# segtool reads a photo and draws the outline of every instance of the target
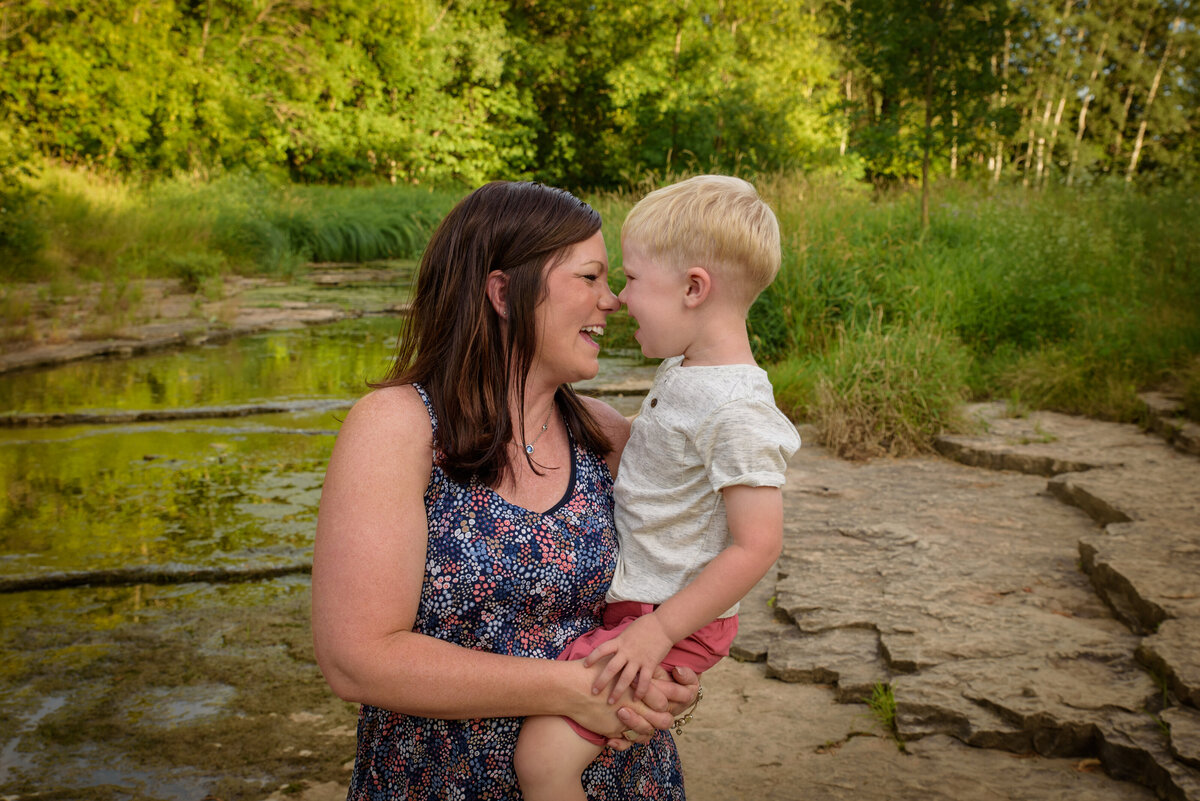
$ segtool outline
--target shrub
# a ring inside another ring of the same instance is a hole
[[[0,189],[0,278],[7,280],[29,280],[36,277],[46,242],[46,232],[44,222],[39,218],[36,197],[30,189],[21,185],[14,185]]]
[[[860,332],[842,331],[837,344],[820,361],[820,366],[807,373],[811,394],[804,406],[805,416],[817,429],[819,440],[839,455],[849,459],[932,451],[934,439],[943,432],[963,429],[959,407],[965,395],[966,378],[970,362],[969,353],[954,336],[945,334],[933,323],[885,328],[879,315],[873,324]]]

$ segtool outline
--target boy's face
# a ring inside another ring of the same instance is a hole
[[[630,316],[636,320],[638,327],[635,336],[646,358],[665,358],[682,354],[689,343],[684,312],[684,299],[687,287],[685,276],[671,267],[651,260],[635,245],[625,245],[622,249],[626,282],[617,299],[627,306]]]

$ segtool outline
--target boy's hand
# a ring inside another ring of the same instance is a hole
[[[613,703],[637,680],[634,690],[634,697],[641,701],[649,689],[654,672],[675,643],[665,631],[653,612],[640,617],[632,623],[618,636],[594,649],[584,661],[588,668],[606,657],[611,657],[593,685],[593,693],[600,693],[616,676],[616,681],[610,692],[609,703]]]

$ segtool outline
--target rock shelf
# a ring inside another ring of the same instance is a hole
[[[785,491],[785,548],[775,576],[764,584],[772,604],[748,604],[734,656],[766,663],[767,674],[786,681],[831,684],[840,702],[865,702],[876,685],[891,687],[895,700],[895,733],[900,740],[912,742],[948,736],[968,745],[1022,754],[1096,760],[1110,776],[1145,785],[1165,800],[1200,801],[1200,460],[1179,445],[1134,427],[1044,412],[1009,418],[1002,404],[982,404],[968,410],[980,423],[980,435],[944,437],[937,449],[950,459],[925,458],[848,463],[807,445],[792,459]]]

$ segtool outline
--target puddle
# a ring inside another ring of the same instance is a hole
[[[150,688],[128,700],[124,708],[124,714],[137,725],[164,728],[215,716],[226,710],[237,694],[236,688],[222,684],[202,684],[190,686],[165,688]]]

